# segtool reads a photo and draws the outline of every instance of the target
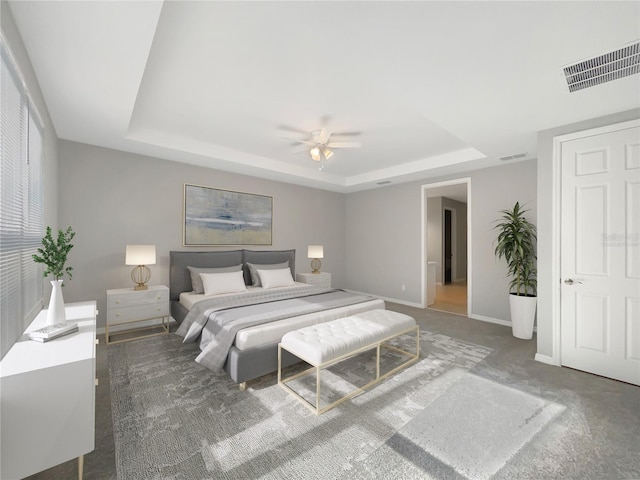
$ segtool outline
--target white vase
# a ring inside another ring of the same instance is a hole
[[[533,296],[519,296],[512,294],[510,296],[510,306],[512,326],[513,335],[517,338],[524,339],[531,339],[533,335],[533,330],[535,318],[537,297]]]
[[[46,320],[47,326],[66,321],[65,309],[62,291],[62,286],[63,280],[51,280],[52,289]]]

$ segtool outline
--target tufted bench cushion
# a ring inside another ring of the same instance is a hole
[[[372,310],[344,318],[303,328],[284,335],[281,342],[282,346],[304,360],[314,365],[323,364],[367,346],[396,335],[416,325],[415,320],[411,317],[401,313],[385,310]]]

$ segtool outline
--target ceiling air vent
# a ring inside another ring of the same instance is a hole
[[[640,73],[640,41],[616,50],[563,68],[570,93],[571,92],[591,87],[614,80],[635,74]]]
[[[499,158],[499,160],[504,161],[512,160],[526,157],[529,154],[525,153],[520,153],[516,154],[502,157]]]

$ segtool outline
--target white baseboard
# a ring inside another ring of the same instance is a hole
[[[142,321],[130,324],[125,324],[110,326],[109,330],[114,333],[116,332],[130,330],[130,329],[139,328],[149,327],[162,324],[162,319],[158,318],[145,321]],[[105,327],[101,327],[96,329],[96,334],[105,334]],[[169,324],[176,321],[171,317],[169,317]]]
[[[509,327],[512,327],[512,323],[509,321],[504,320],[491,317],[484,316],[482,315],[472,314],[468,317],[470,318],[491,323],[493,323]],[[537,332],[537,325],[534,325],[533,332]]]
[[[470,318],[490,323],[498,324],[504,326],[511,327],[512,325],[510,321],[508,321],[491,317],[480,315],[474,314],[469,315],[469,319]]]
[[[425,307],[420,303],[410,302],[403,300],[391,298],[369,293],[356,291],[348,289],[345,290],[353,293],[362,295],[366,295],[381,299],[385,301],[413,307],[422,309]]]
[[[555,361],[553,357],[549,357],[549,356],[536,353],[535,356],[535,360],[542,363],[554,366],[559,366],[559,363]]]

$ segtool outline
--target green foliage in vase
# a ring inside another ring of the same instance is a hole
[[[38,248],[38,255],[34,254],[32,257],[35,262],[44,264],[46,268],[43,273],[44,278],[52,274],[55,280],[61,279],[66,273],[71,280],[73,268],[69,266],[65,267],[69,253],[73,246],[70,242],[74,238],[75,233],[70,226],[65,231],[61,230],[58,231],[57,241],[52,237],[51,228],[47,227],[45,236],[42,240],[42,248]]]
[[[499,259],[503,258],[507,261],[508,275],[513,278],[509,286],[510,292],[520,296],[536,295],[537,282],[536,277],[536,245],[537,235],[536,226],[527,220],[524,214],[529,210],[523,210],[517,201],[512,210],[501,210],[502,217],[497,220],[498,224],[494,227],[498,232],[497,243],[494,253]]]

